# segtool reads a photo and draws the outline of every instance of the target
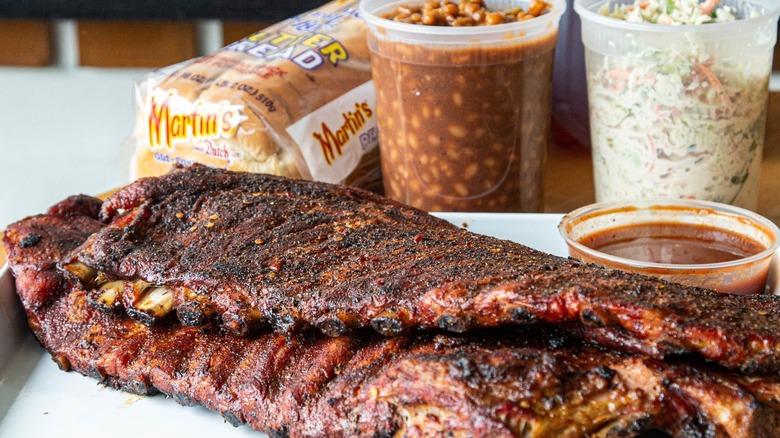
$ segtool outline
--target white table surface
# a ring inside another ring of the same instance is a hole
[[[116,187],[126,181],[127,167],[120,149],[123,142],[131,133],[135,123],[133,100],[133,79],[149,70],[133,69],[107,69],[58,67],[44,68],[16,68],[0,67],[0,164],[3,168],[0,183],[0,229],[23,217],[43,212],[46,208],[69,195],[81,193],[95,195]]]

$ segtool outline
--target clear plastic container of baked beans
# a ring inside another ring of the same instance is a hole
[[[372,51],[373,78],[377,92],[377,111],[384,186],[387,196],[428,211],[541,211],[543,197],[542,178],[550,121],[553,58],[559,20],[566,8],[566,0],[551,0],[542,14],[530,19],[485,26],[431,26],[394,21],[383,17],[401,6],[421,5],[426,2],[409,0],[361,0],[359,11],[369,26],[369,45]],[[531,5],[522,1],[485,1],[487,9],[500,10],[520,6],[527,10]]]

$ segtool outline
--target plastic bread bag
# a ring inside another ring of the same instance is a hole
[[[135,146],[130,162],[130,179],[165,174],[174,163],[186,164],[196,162],[216,167],[354,185],[381,192],[381,184],[373,84],[371,80],[370,53],[367,47],[364,22],[358,17],[356,0],[330,2],[319,8],[271,26],[223,48],[215,53],[151,72],[138,79],[135,84],[137,122],[132,136]]]

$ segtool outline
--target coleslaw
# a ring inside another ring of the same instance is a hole
[[[674,42],[641,44],[638,37],[633,50],[620,56],[588,54],[588,83],[595,182],[597,199],[602,201],[632,198],[661,197],[695,198],[733,204],[750,209],[757,207],[761,155],[764,141],[769,75],[772,53],[750,52],[724,56],[696,32],[681,32]],[[735,13],[730,7],[718,7],[708,11],[694,0],[643,0],[611,10],[601,8],[602,14],[649,23],[690,24],[735,21]]]
[[[633,4],[619,4],[610,10],[609,4],[605,4],[599,11],[602,15],[637,23],[649,23],[673,25],[696,25],[715,22],[730,22],[736,20],[735,11],[731,6],[720,5],[720,0],[706,0],[702,2],[695,0],[638,0]]]

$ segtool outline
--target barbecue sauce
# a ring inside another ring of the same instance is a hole
[[[655,263],[674,264],[707,264],[733,261],[757,254],[765,249],[760,243],[724,230],[703,226],[682,224],[654,223],[611,229],[588,236],[579,243],[601,252],[628,259]]]
[[[620,269],[627,269],[651,275],[666,276],[672,274],[680,276],[671,280],[717,290],[721,292],[744,294],[765,292],[768,271],[751,268],[761,262],[753,262],[746,266],[733,268],[709,267],[710,264],[731,262],[760,253],[766,249],[762,244],[746,237],[724,230],[705,226],[674,223],[651,223],[634,225],[609,229],[591,234],[577,241],[583,245],[599,252],[624,259],[658,264],[635,269],[616,261],[608,259],[591,260],[585,255],[573,249],[572,255],[576,258],[592,261]],[[690,265],[690,269],[679,270],[680,265]],[[700,280],[691,281],[692,277]]]

